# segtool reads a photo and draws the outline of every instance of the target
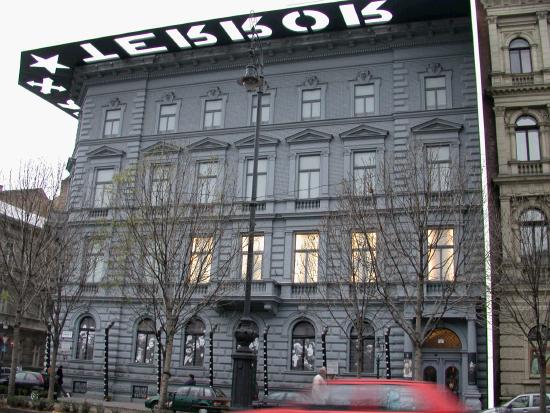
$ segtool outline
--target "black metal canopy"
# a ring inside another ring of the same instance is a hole
[[[18,84],[77,118],[80,108],[72,99],[70,92],[74,68],[84,65],[112,61],[153,54],[171,53],[200,48],[248,42],[252,24],[261,39],[273,39],[315,33],[345,30],[368,26],[468,16],[470,12],[468,0],[350,0],[314,5],[310,5],[257,13],[254,17],[243,15],[164,27],[41,48],[22,52]]]

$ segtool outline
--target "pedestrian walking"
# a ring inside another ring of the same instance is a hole
[[[189,378],[185,383],[184,381],[184,385],[188,385],[192,386],[196,385],[196,383],[195,378],[193,374],[189,374]]]
[[[60,393],[65,397],[70,397],[70,394],[64,390],[63,385],[63,367],[64,366],[60,365],[56,372],[56,376],[55,377],[58,388],[58,392],[62,392]]]
[[[326,367],[321,367],[317,375],[313,378],[312,389],[311,388],[312,403],[321,403],[324,399],[325,394],[326,378]]]

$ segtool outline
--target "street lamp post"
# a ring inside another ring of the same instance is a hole
[[[262,115],[262,100],[264,83],[263,72],[262,52],[257,35],[253,35],[250,52],[251,62],[246,68],[245,75],[237,81],[249,91],[257,93],[257,106],[254,145],[251,197],[249,205],[249,222],[245,287],[245,293],[242,317],[235,332],[237,347],[233,354],[232,403],[233,407],[246,408],[251,406],[253,398],[255,374],[254,366],[256,355],[250,348],[250,344],[254,341],[257,336],[255,325],[250,316],[251,298],[251,287],[254,264],[254,239],[256,215],[257,183],[258,155],[259,149],[258,145]],[[255,49],[257,43],[260,47],[258,56]]]

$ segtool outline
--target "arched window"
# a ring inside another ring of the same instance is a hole
[[[292,370],[314,371],[315,353],[315,331],[313,326],[308,321],[301,321],[295,325],[292,331],[291,367]]]
[[[154,324],[151,319],[144,319],[138,324],[136,340],[136,344],[135,363],[153,363],[154,359],[156,339]]]
[[[540,369],[539,360],[537,356],[537,348],[539,344],[536,342],[540,339],[542,343],[546,343],[546,354],[548,355],[550,352],[550,330],[544,325],[540,325],[538,331],[536,326],[530,329],[528,334],[529,346],[529,375],[532,377],[540,377]],[[550,362],[547,362],[546,366],[546,370],[547,378],[550,374]]]
[[[531,57],[531,49],[529,43],[525,40],[521,38],[516,38],[510,42],[509,48],[510,64],[511,73],[528,73],[532,72]]]
[[[532,256],[543,253],[548,253],[548,224],[545,216],[539,209],[528,209],[521,214],[520,219],[520,247],[522,256]]]
[[[435,328],[426,339],[423,345],[424,348],[452,349],[456,349],[460,350],[462,346],[460,338],[452,330],[445,328]]]
[[[185,333],[185,345],[184,366],[202,366],[204,361],[205,347],[205,325],[200,319],[193,319],[186,324]]]
[[[93,360],[93,352],[95,337],[95,322],[93,318],[88,316],[83,318],[80,323],[79,327],[78,340],[76,352],[76,358],[82,360]]]
[[[360,350],[361,342],[359,339],[359,333],[353,326],[350,333],[350,343],[349,372],[365,372],[370,373],[374,372],[374,350],[375,341],[374,330],[370,324],[364,322],[363,326],[362,337],[362,348]],[[362,361],[360,357],[361,351],[362,349]]]
[[[515,123],[516,149],[516,159],[519,161],[538,161],[541,159],[539,137],[539,128],[535,119],[530,116],[520,116]]]

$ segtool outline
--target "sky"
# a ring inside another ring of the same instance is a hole
[[[207,0],[196,1],[186,0],[100,0],[88,1],[58,0],[47,2],[40,0],[29,0],[17,1],[9,0],[3,4],[0,20],[0,45],[2,56],[0,68],[0,89],[2,94],[0,112],[1,125],[0,134],[0,184],[9,189],[9,172],[17,174],[20,164],[29,160],[43,162],[54,168],[66,162],[73,152],[77,129],[77,120],[56,107],[18,85],[18,77],[21,51],[129,32],[215,18],[283,8],[304,4],[320,3],[328,1],[284,0]]]

